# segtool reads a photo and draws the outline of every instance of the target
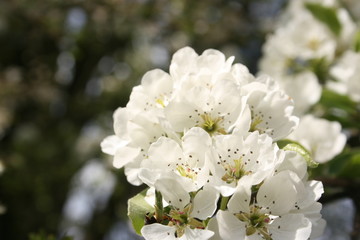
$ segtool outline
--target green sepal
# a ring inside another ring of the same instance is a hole
[[[287,139],[285,139],[277,142],[278,145],[280,149],[282,149],[286,151],[291,151],[295,152],[299,154],[306,160],[307,164],[308,167],[313,168],[317,167],[318,165],[318,163],[314,161],[309,151],[303,146],[299,143],[295,141]]]
[[[154,213],[155,209],[145,201],[145,199],[146,193],[148,189],[146,189],[141,192],[128,200],[128,216],[130,219],[134,229],[137,234],[141,235],[141,229],[145,224],[145,216],[149,213]]]
[[[305,7],[311,12],[314,17],[323,23],[337,36],[339,36],[341,32],[342,28],[341,24],[337,16],[336,9],[334,8],[324,6],[320,4],[315,3],[311,3],[307,2],[309,3],[305,3]]]

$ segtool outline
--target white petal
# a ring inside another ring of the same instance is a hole
[[[233,134],[234,134],[243,136],[247,134],[250,129],[251,123],[251,112],[248,105],[247,104],[237,120],[236,121],[234,125],[235,129],[234,127]],[[246,102],[246,98],[248,97],[243,97],[243,102]]]
[[[204,229],[194,229],[186,228],[185,231],[184,235],[178,240],[207,240],[212,236],[215,234],[211,231]]]
[[[261,186],[258,192],[257,197],[258,205],[269,209],[269,213],[275,215],[281,215],[290,211],[290,210],[295,204],[297,197],[297,192],[294,184],[291,178],[290,172],[284,171],[276,175],[265,180]]]
[[[228,208],[231,213],[239,213],[240,211],[245,212],[249,212],[249,208],[251,195],[251,185],[250,179],[242,178],[242,180],[241,178],[233,196],[230,199],[228,203]]]
[[[165,92],[171,90],[172,86],[172,80],[169,74],[159,69],[153,69],[155,70],[148,71],[143,77],[141,81],[141,84],[148,93],[153,95],[157,93],[161,93],[165,91]]]
[[[113,113],[114,125],[113,123],[115,133],[118,137],[123,138],[127,133],[127,125],[129,118],[128,114],[128,110],[125,108],[119,108]]]
[[[216,218],[219,225],[219,233],[223,240],[244,239],[246,231],[245,227],[245,223],[244,223],[239,220],[231,213],[227,211],[222,211],[220,210],[217,214]]]
[[[272,235],[272,240],[282,240],[286,239],[297,240],[304,240],[308,239],[311,233],[311,222],[301,214],[287,214],[275,219],[268,227],[269,230]]]
[[[150,187],[154,187],[155,183],[161,176],[164,172],[163,170],[155,169],[144,168],[140,168],[138,173],[138,177],[140,178],[143,183]]]
[[[194,116],[190,118],[188,117],[194,115],[195,111],[195,108],[191,104],[183,102],[170,102],[168,106],[165,109],[165,113],[166,117],[175,131],[179,132],[183,132],[186,129],[188,129],[194,126],[195,126],[195,121]]]
[[[135,186],[139,186],[143,183],[139,177],[138,176],[139,171],[139,167],[133,167],[125,166],[125,171],[124,171],[128,182],[133,185]]]
[[[237,63],[232,66],[231,73],[233,76],[237,84],[241,86],[253,81],[254,81],[254,76],[250,73],[248,69],[245,65],[238,63]]]
[[[201,68],[207,68],[214,71],[218,70],[219,68],[223,68],[225,63],[225,57],[223,53],[217,50],[213,49],[208,49],[204,51],[198,59],[198,67]]]
[[[205,187],[204,189],[199,191],[196,195],[193,201],[193,208],[191,216],[204,220],[213,215],[217,207],[217,203],[219,196],[219,194],[214,188],[210,187]]]
[[[207,227],[210,231],[214,232],[214,235],[209,239],[214,240],[222,240],[222,239],[219,233],[219,229],[217,219],[216,217],[212,217],[209,222]]]
[[[303,199],[303,201],[298,204],[301,207],[299,208],[304,208],[310,206],[315,202],[319,200],[321,196],[324,192],[324,190],[322,182],[318,181],[309,181],[305,184],[306,190],[306,195]]]
[[[280,151],[283,152],[285,154],[284,158],[282,162],[278,167],[277,165],[277,171],[279,172],[285,170],[289,170],[295,172],[301,179],[304,178],[307,172],[307,163],[303,157],[299,154],[295,152],[287,151],[286,152]]]
[[[179,50],[173,55],[170,67],[170,72],[171,76],[175,78],[176,80],[180,80],[183,76],[189,74],[196,66],[196,60],[198,56],[198,55],[192,48],[188,47],[185,47]]]
[[[180,209],[183,209],[190,201],[190,197],[189,193],[188,193],[177,179],[166,177],[165,177],[158,179],[155,184],[155,188],[159,191],[160,191],[165,201],[169,203],[169,205],[172,205]]]
[[[141,232],[142,236],[147,240],[174,240],[176,239],[175,235],[175,231],[176,231],[175,227],[170,227],[156,223],[154,224],[146,225],[142,227]]]
[[[183,138],[183,143],[182,145],[186,156],[193,156],[189,159],[188,159],[190,167],[197,167],[195,166],[201,167],[204,165],[205,157],[206,154],[210,149],[212,142],[211,138],[207,132],[201,128],[197,127],[195,127],[190,129],[190,130],[186,132]],[[192,162],[193,164],[190,163]]]
[[[317,221],[313,222],[312,220],[312,230],[310,238],[311,240],[316,239],[322,236],[324,232],[326,225],[326,221],[322,218]]]
[[[115,135],[113,135],[106,137],[101,143],[101,148],[103,152],[108,154],[111,155],[115,155],[116,150],[120,147],[121,147],[125,146],[128,142],[119,138],[119,137]]]
[[[120,168],[133,161],[137,158],[140,152],[140,148],[137,148],[125,146],[124,147],[118,148],[115,153],[113,164],[114,167],[116,168]]]
[[[166,137],[160,137],[156,142],[151,145],[148,151],[148,159],[144,159],[142,166],[151,169],[168,169],[170,170],[175,169],[175,165],[179,158],[183,157],[182,150],[178,144],[178,143],[171,139]]]
[[[155,142],[159,137],[165,134],[164,130],[160,124],[159,125],[158,119],[153,120],[152,116],[145,112],[143,112],[136,115],[129,121],[127,125],[128,135],[130,139],[133,144],[143,148],[143,149],[147,149],[151,143]]]
[[[263,240],[264,239],[261,234],[258,234],[256,233],[249,236],[246,236],[244,240]]]

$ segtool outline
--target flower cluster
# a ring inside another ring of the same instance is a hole
[[[117,109],[114,115],[114,125],[115,135],[107,137],[101,144],[103,151],[114,156],[113,165],[118,168],[124,167],[127,180],[134,185],[146,184],[149,188],[145,198],[151,207],[141,213],[141,207],[132,209],[130,203],[129,214],[135,211],[140,212],[140,226],[138,221],[134,225],[147,240],[169,239],[264,239],[271,240],[296,239],[301,240],[314,238],[322,234],[325,223],[320,214],[321,204],[317,202],[323,192],[322,182],[308,180],[307,171],[308,164],[314,164],[309,153],[301,144],[285,139],[291,134],[295,134],[299,119],[293,115],[293,100],[281,90],[276,82],[265,76],[255,78],[243,64],[233,64],[234,57],[226,58],[220,51],[209,49],[198,55],[191,47],[186,47],[174,53],[168,74],[158,69],[146,72],[139,86],[134,87],[126,107]]]

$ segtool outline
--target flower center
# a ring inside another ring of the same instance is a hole
[[[245,170],[241,158],[239,159],[233,160],[233,164],[224,163],[221,165],[223,165],[226,172],[222,178],[222,180],[229,184],[235,181],[236,182],[242,177],[251,173],[251,172]]]
[[[170,210],[169,214],[169,218],[170,220],[168,224],[170,226],[176,226],[176,230],[175,234],[177,238],[181,238],[185,232],[186,227],[190,227],[192,229],[198,228],[199,229],[203,229],[205,228],[204,223],[194,218],[188,216],[190,215],[192,209],[192,205],[190,204],[186,207],[185,207],[183,211],[176,210],[174,209]]]
[[[272,240],[271,235],[268,230],[267,228],[268,222],[269,224],[271,220],[268,214],[262,213],[260,212],[259,208],[255,206],[251,206],[251,208],[250,213],[246,213],[242,212],[234,214],[239,220],[246,223],[246,235],[249,236],[255,234],[257,231],[264,239],[268,240]]]
[[[259,130],[257,126],[263,121],[260,117],[256,116],[254,117],[252,117],[252,119],[250,129],[251,132],[258,130],[261,134],[260,128]]]
[[[310,49],[314,51],[316,51],[320,46],[320,42],[319,40],[314,38],[315,39],[311,39],[309,42],[308,40],[307,46]]]
[[[180,166],[179,164],[176,169],[181,176],[189,178],[193,180],[195,180],[197,176],[197,172],[192,169],[188,167]]]
[[[160,94],[156,99],[155,97],[155,102],[157,107],[161,108],[165,108],[168,104],[169,103],[168,98],[165,94]]]
[[[211,135],[218,134],[226,134],[226,133],[225,129],[218,125],[223,121],[223,117],[212,118],[209,113],[205,113],[200,117],[203,119],[203,123],[199,126],[201,127],[207,132]]]

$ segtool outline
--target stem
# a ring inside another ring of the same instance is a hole
[[[223,197],[222,195],[220,203],[220,210],[226,210],[227,206],[227,204],[229,200],[230,197]]]
[[[162,196],[160,192],[159,191],[155,191],[155,216],[157,220],[157,222],[162,222],[163,218],[163,211]]]

